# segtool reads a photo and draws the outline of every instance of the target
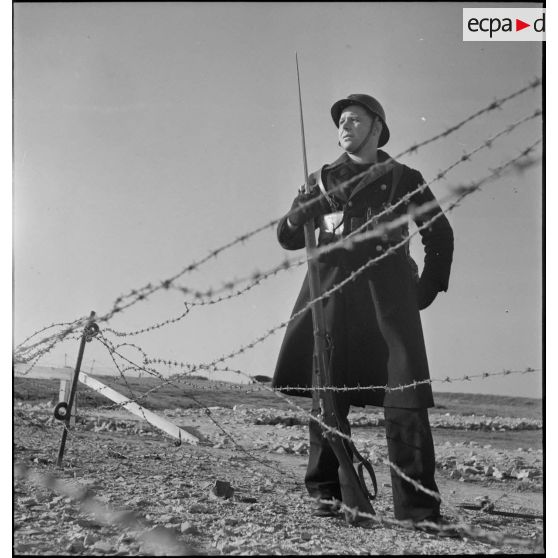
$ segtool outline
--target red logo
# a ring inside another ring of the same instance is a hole
[[[521,20],[516,18],[515,23],[516,23],[515,28],[516,26],[516,32],[524,29],[531,26],[530,24],[525,22]]]

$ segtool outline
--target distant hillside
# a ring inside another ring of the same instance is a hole
[[[24,376],[29,378],[52,379],[64,379],[73,377],[74,367],[73,365],[65,367],[41,366],[35,366]],[[16,377],[22,376],[29,366],[26,365],[16,364],[14,367],[14,373]],[[115,372],[108,370],[103,370],[98,367],[94,371],[94,375],[100,375],[115,376]],[[89,367],[82,367],[82,371],[89,373]]]
[[[264,407],[289,408],[288,404],[271,392],[259,389],[255,386],[210,381],[203,378],[189,378],[183,383],[161,385],[160,380],[152,378],[128,378],[124,380],[119,377],[112,376],[92,375],[100,381],[118,391],[124,395],[133,399],[154,388],[159,388],[150,393],[143,403],[146,407],[153,410],[198,407],[197,401],[206,406],[217,406],[230,408],[238,404],[246,404]],[[466,415],[519,417],[542,419],[542,403],[540,399],[482,394],[448,393],[436,393],[434,412]],[[57,401],[60,383],[60,378],[71,378],[72,370],[57,369],[55,378],[44,378],[50,370],[42,370],[42,377],[14,377],[13,399],[31,402]],[[78,387],[79,403],[81,407],[106,405],[110,403],[108,399],[80,383]],[[301,397],[291,398],[305,408],[310,408],[310,399]]]

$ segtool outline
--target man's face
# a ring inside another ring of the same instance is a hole
[[[343,149],[351,151],[360,147],[370,130],[373,123],[373,118],[364,108],[358,105],[350,105],[342,111],[339,121],[338,134],[340,144]]]

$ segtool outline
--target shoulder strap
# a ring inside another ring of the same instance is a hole
[[[404,165],[400,164],[401,163],[396,163],[393,169],[392,178],[392,185],[388,201],[388,205],[391,205],[396,191],[404,171]]]

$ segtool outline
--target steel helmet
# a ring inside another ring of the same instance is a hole
[[[390,133],[386,121],[384,109],[376,99],[366,94],[351,94],[346,97],[335,102],[331,108],[331,115],[336,126],[339,127],[339,120],[342,112],[347,106],[354,105],[360,105],[373,115],[378,116],[381,120],[383,125],[381,134],[378,143],[378,147],[385,145],[389,139]]]

